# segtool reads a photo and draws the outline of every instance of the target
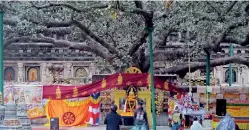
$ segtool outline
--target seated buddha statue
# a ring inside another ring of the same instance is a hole
[[[137,104],[136,96],[133,90],[133,87],[131,87],[129,91],[128,95],[126,99],[125,106],[125,112],[133,112],[136,108],[136,102]]]
[[[131,87],[128,95],[128,99],[134,100],[135,99],[135,95],[132,87]]]

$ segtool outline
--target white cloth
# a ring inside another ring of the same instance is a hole
[[[190,126],[190,130],[203,130],[203,128],[201,124],[197,121],[194,121],[191,127]]]

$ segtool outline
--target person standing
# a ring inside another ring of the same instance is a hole
[[[111,112],[107,114],[107,115],[104,121],[104,124],[106,124],[106,130],[120,130],[120,126],[118,125],[122,125],[122,123],[121,116],[115,111],[117,111],[117,107],[116,105],[112,105],[111,108]]]
[[[147,118],[147,114],[145,110],[143,108],[143,102],[141,102],[138,104],[138,108],[135,110],[134,115],[134,123],[135,127],[131,130],[135,129],[138,130],[149,130],[148,120]]]
[[[235,123],[230,114],[227,113],[219,122],[216,128],[216,130],[235,130]]]
[[[177,105],[174,107],[174,111],[171,113],[172,117],[172,130],[179,130],[177,129],[181,128],[181,124],[182,114],[181,114],[178,106]]]
[[[199,122],[197,118],[198,117],[194,117],[194,120],[192,126],[191,125],[190,130],[203,130],[203,128],[201,124]]]

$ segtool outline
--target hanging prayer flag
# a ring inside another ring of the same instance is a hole
[[[91,94],[91,99],[89,103],[89,111],[88,109],[89,115],[89,121],[85,123],[92,125],[99,125],[100,115],[100,93],[95,93],[97,94]]]

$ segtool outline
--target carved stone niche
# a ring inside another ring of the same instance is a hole
[[[7,81],[16,81],[17,79],[17,67],[15,66],[5,66],[4,69],[4,80]]]
[[[41,81],[41,79],[40,75],[41,77],[40,66],[39,64],[28,64],[26,65],[25,66],[25,78],[27,82],[37,82]]]
[[[79,77],[77,78],[84,77],[88,77],[88,72],[86,68],[88,67],[80,66],[74,66],[73,68],[74,76],[72,77]]]

